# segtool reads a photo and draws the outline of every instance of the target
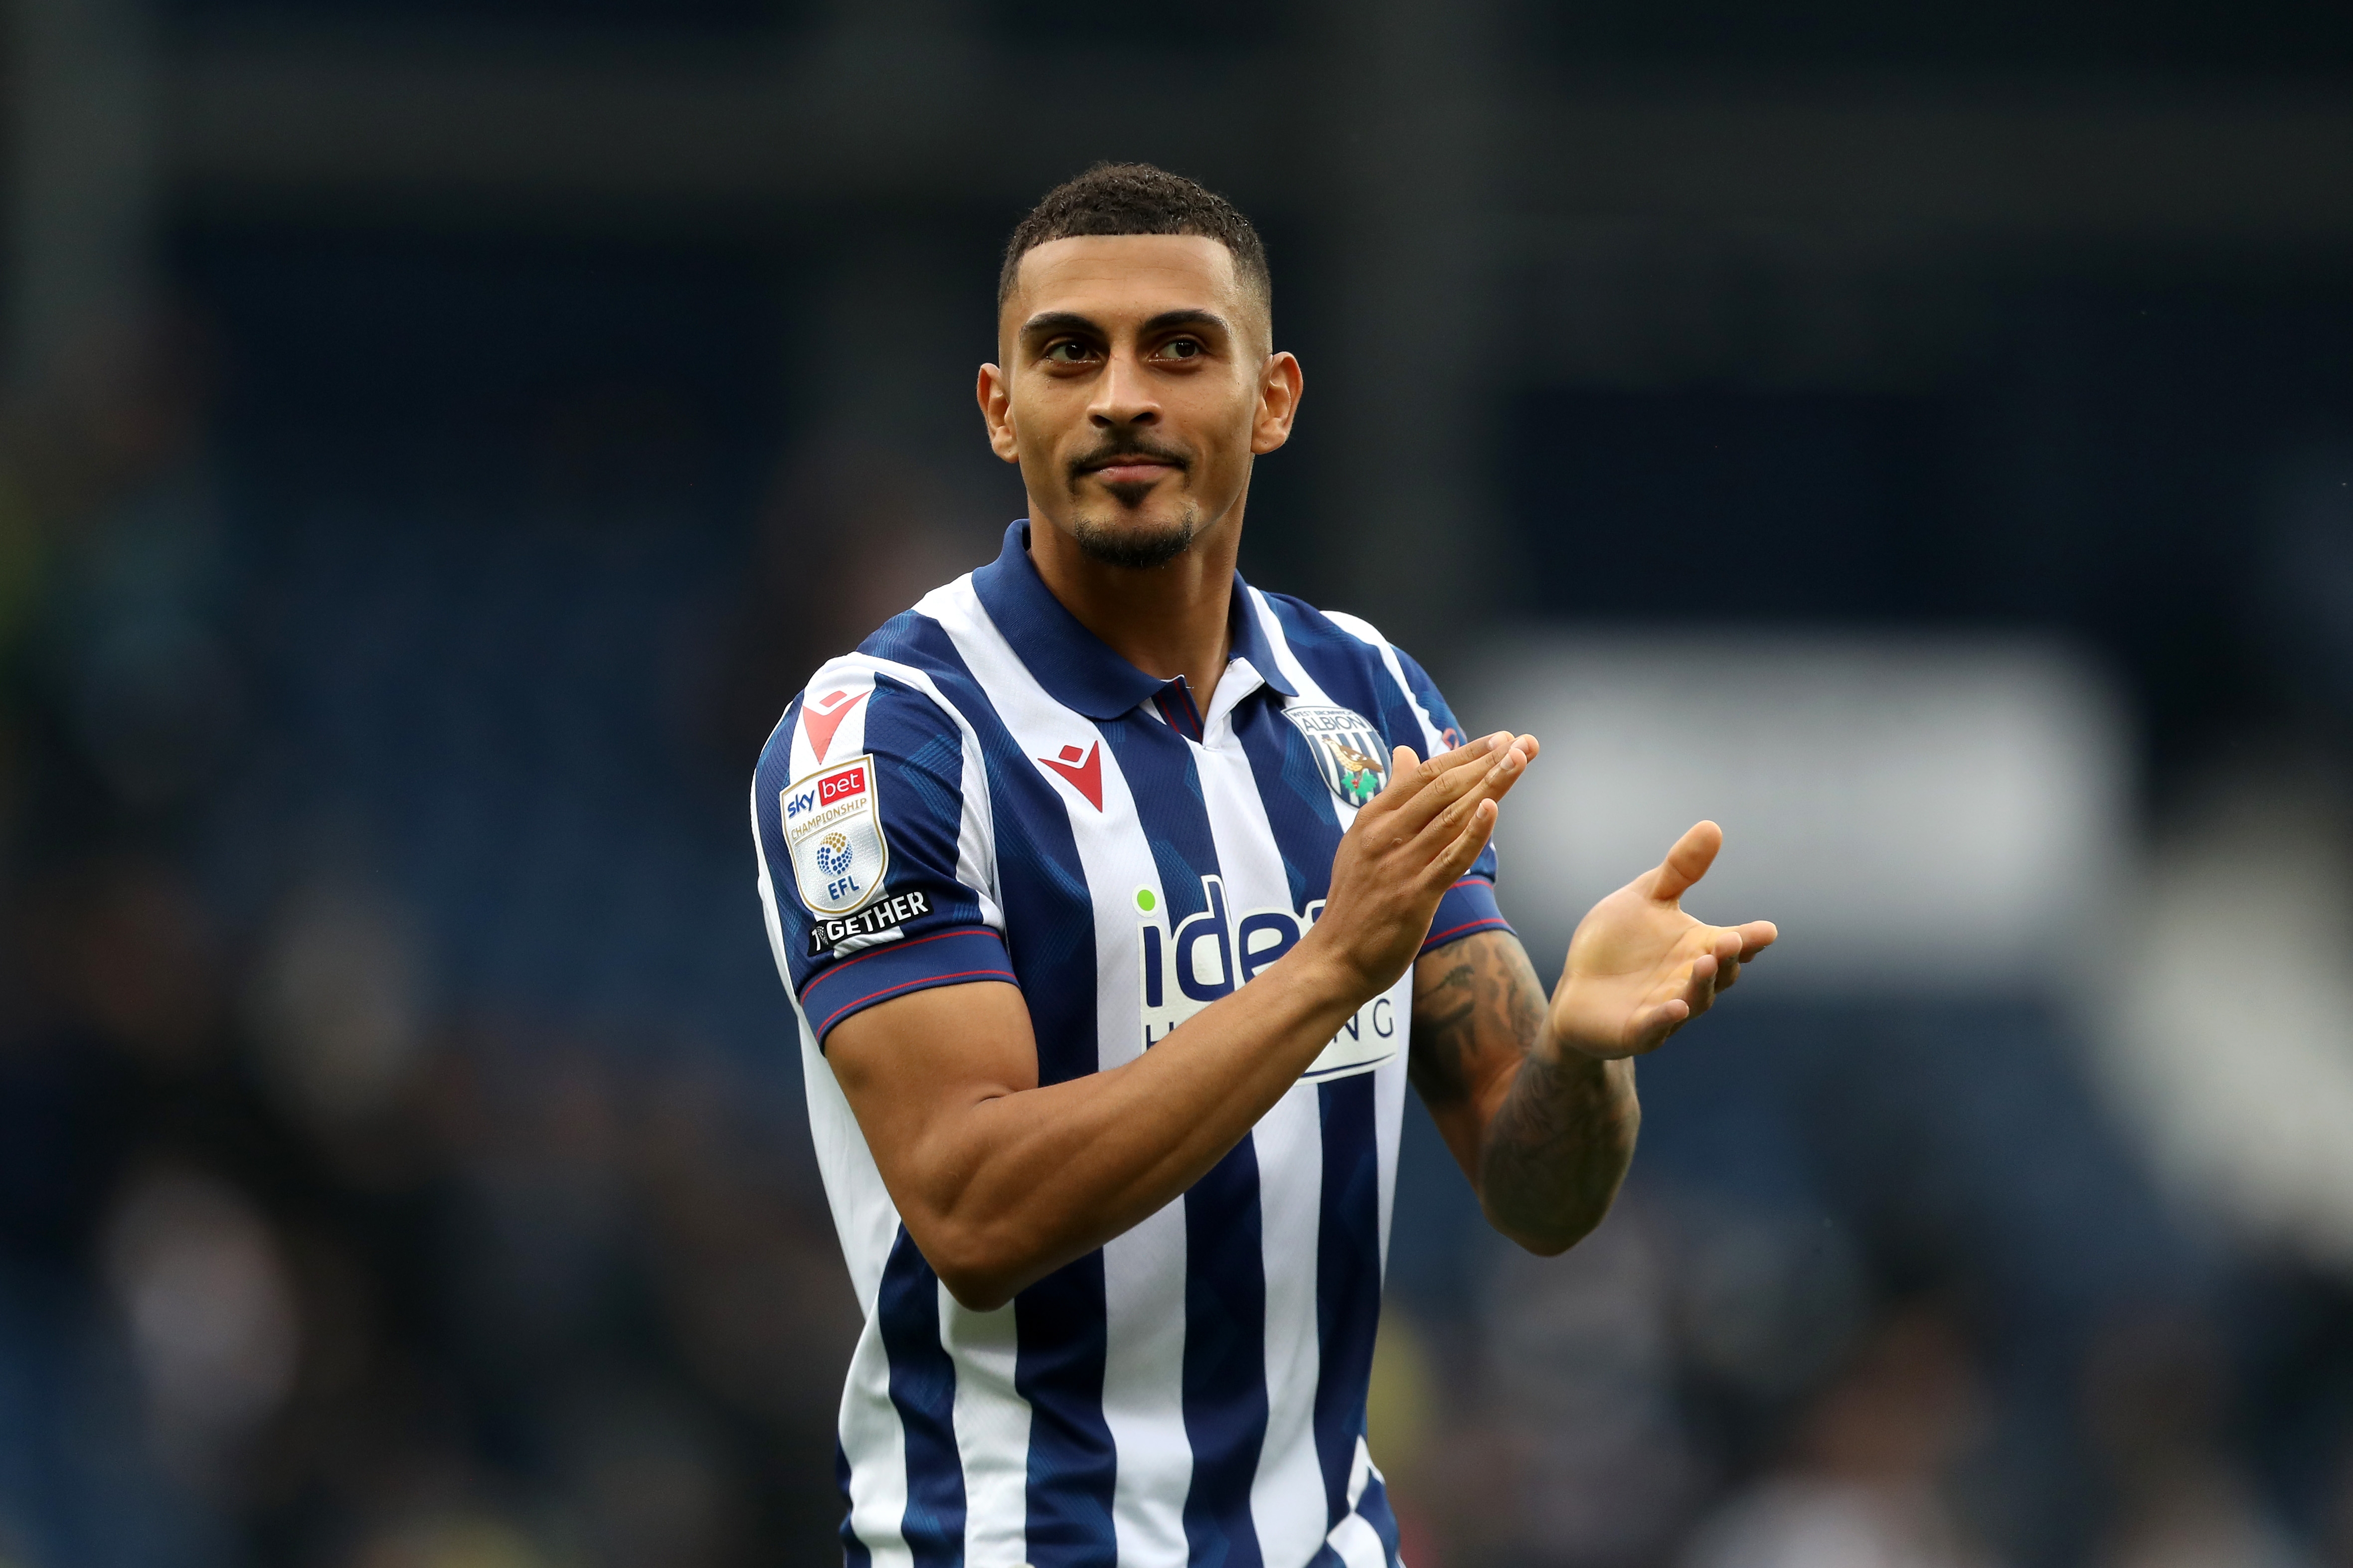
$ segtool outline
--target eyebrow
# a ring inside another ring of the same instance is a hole
[[[1022,325],[1018,335],[1025,341],[1033,340],[1041,336],[1065,332],[1102,335],[1101,329],[1092,320],[1076,312],[1067,311],[1047,311],[1032,317]]]
[[[1031,318],[1021,326],[1019,336],[1025,342],[1064,332],[1086,334],[1100,337],[1104,335],[1102,326],[1092,319],[1074,311],[1046,311]],[[1187,328],[1211,329],[1231,335],[1234,329],[1222,316],[1200,308],[1182,308],[1163,312],[1144,322],[1142,330],[1147,335]]]
[[[1147,321],[1143,327],[1147,334],[1190,327],[1213,329],[1231,335],[1232,328],[1223,318],[1208,310],[1196,308],[1187,308],[1164,312]]]

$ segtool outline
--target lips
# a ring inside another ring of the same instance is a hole
[[[1170,474],[1184,472],[1188,465],[1182,456],[1140,441],[1124,446],[1107,445],[1072,463],[1073,479],[1091,474],[1106,486],[1149,485]]]
[[[1090,469],[1099,479],[1107,484],[1148,483],[1176,470],[1174,465],[1152,459],[1121,459]]]

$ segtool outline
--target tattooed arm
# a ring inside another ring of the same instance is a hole
[[[1481,932],[1426,953],[1417,962],[1409,1071],[1442,1134],[1477,1191],[1491,1225],[1534,1252],[1557,1255],[1588,1234],[1606,1215],[1630,1161],[1640,1119],[1630,1058],[1654,1048],[1711,1003],[1778,934],[1769,921],[1728,928],[1709,927],[1680,910],[1679,898],[1707,870],[1723,839],[1714,823],[1701,823],[1682,837],[1662,863],[1596,905],[1577,928],[1559,984],[1547,1005],[1521,942],[1507,931]]]
[[[1417,963],[1409,1063],[1410,1077],[1495,1228],[1535,1252],[1555,1255],[1584,1237],[1606,1214],[1631,1158],[1640,1116],[1630,1060],[1608,1061],[1566,1052],[1545,1036],[1546,1001],[1519,938],[1498,930],[1472,935],[1425,954]]]

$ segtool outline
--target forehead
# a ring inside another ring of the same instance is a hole
[[[1008,329],[1042,311],[1071,311],[1107,324],[1125,317],[1145,318],[1176,309],[1198,308],[1231,316],[1244,304],[1231,251],[1218,240],[1198,236],[1111,236],[1069,237],[1042,243],[1021,257],[1013,293],[1005,308]]]

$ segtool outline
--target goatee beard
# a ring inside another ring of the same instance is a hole
[[[1084,517],[1072,519],[1071,535],[1089,558],[1105,564],[1129,569],[1148,570],[1165,566],[1187,552],[1198,532],[1198,514],[1188,506],[1180,519],[1165,526],[1145,528],[1122,527]]]

